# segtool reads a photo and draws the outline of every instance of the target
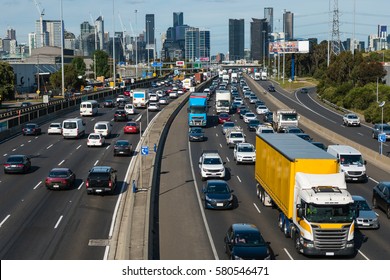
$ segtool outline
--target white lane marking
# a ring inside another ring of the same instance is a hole
[[[261,213],[260,209],[259,209],[255,203],[253,203],[254,206],[258,213]]]
[[[79,145],[76,149],[77,150],[83,145]]]
[[[79,185],[78,190],[80,190],[84,184],[84,181]]]
[[[98,160],[97,160],[94,164],[95,167],[98,163],[100,161]]]
[[[216,133],[216,137],[218,137],[218,133]]]
[[[13,152],[16,151],[16,148],[12,150]]]
[[[40,184],[42,184],[42,181],[41,181],[33,188],[34,190],[37,189]]]
[[[29,140],[28,143],[31,143],[32,140]]]
[[[107,151],[110,147],[110,146],[109,144],[106,148]]]
[[[223,147],[222,144],[220,144],[218,145],[222,148]]]
[[[63,215],[62,214],[54,227],[55,230],[59,225],[62,219],[63,219]]]
[[[228,157],[227,156],[226,158],[229,163],[230,161]]]
[[[6,154],[3,155],[4,157],[8,155]]]
[[[364,134],[360,133],[356,133],[362,136],[364,136]]]
[[[51,145],[50,145],[45,149],[50,149],[53,145],[52,143]]]
[[[21,144],[20,147],[23,147],[24,145],[25,144]]]
[[[143,115],[139,115],[139,116],[135,121],[137,122],[141,120],[142,116]]]
[[[358,251],[360,255],[361,254],[366,260],[371,260],[364,254],[362,254],[364,253],[359,250]]]
[[[96,118],[92,118],[91,121],[94,121],[95,119]]]
[[[240,183],[242,182],[239,176],[237,176],[237,180],[238,179]]]
[[[378,181],[370,177],[367,178],[369,179],[376,183],[376,184],[380,183]]]
[[[10,214],[9,214],[5,217],[7,218],[4,218],[2,222],[0,224],[0,229],[2,226],[10,216]]]
[[[40,137],[36,136],[35,139],[38,139]]]
[[[284,250],[290,259],[291,260],[295,260],[293,258],[286,248],[284,248]]]
[[[58,165],[58,166],[63,165],[61,164],[65,162],[65,160],[62,160]]]

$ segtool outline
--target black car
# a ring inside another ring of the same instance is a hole
[[[121,155],[128,155],[128,156],[132,154],[133,150],[132,149],[132,144],[127,140],[117,140],[115,143],[114,147],[114,151],[113,152],[114,156]]]
[[[294,135],[296,135],[304,140],[308,141],[309,142],[310,142],[314,139],[312,138],[311,137],[311,136],[305,133],[297,133]]]
[[[250,120],[248,124],[248,130],[251,131],[256,131],[257,127],[261,124],[259,120],[255,119],[254,120]]]
[[[126,111],[121,109],[122,110],[116,110],[114,114],[114,121],[127,121],[127,116]]]
[[[372,206],[374,208],[379,208],[385,211],[387,218],[390,219],[390,181],[382,181],[377,184],[373,189],[373,193]]]
[[[265,123],[269,123],[272,124],[273,122],[273,112],[269,111],[270,112],[266,112],[263,116],[263,120]]]
[[[203,189],[204,199],[204,207],[207,209],[234,209],[234,198],[232,194],[233,190],[231,190],[227,182],[223,180],[208,180]]]
[[[259,230],[255,225],[251,224],[242,223],[238,223],[230,226],[226,234],[224,239],[225,245],[225,251],[231,260],[246,260],[244,259],[253,260],[263,260],[270,259],[271,257],[268,244],[263,238]]]
[[[124,100],[119,100],[117,103],[117,108],[120,109],[124,109],[125,105],[126,105],[126,101]]]
[[[26,108],[32,106],[32,103],[30,102],[22,102],[20,106],[22,108]]]
[[[109,99],[107,101],[106,99],[103,103],[103,107],[111,108],[115,106],[115,104],[113,100]]]
[[[243,118],[243,117],[246,113],[250,112],[250,110],[246,108],[244,108],[240,110],[239,116],[242,120]]]
[[[255,102],[255,107],[258,107],[260,105],[265,105],[264,101],[263,101],[259,99]]]
[[[22,130],[23,135],[37,135],[41,134],[41,129],[38,124],[34,123],[27,123]]]
[[[306,88],[301,88],[300,93],[307,94],[308,93],[308,89]]]
[[[268,85],[267,90],[270,92],[275,92],[275,87],[272,85]]]
[[[25,155],[10,155],[7,159],[7,160],[4,164],[4,173],[8,174],[9,173],[26,173],[30,170],[31,166],[31,161],[29,157]]]
[[[326,151],[327,149],[326,145],[324,143],[320,142],[312,142],[310,143]]]
[[[189,130],[188,135],[189,141],[193,142],[194,141],[204,141],[205,139],[204,130],[202,128],[198,127],[190,127]]]
[[[114,193],[117,182],[116,170],[109,166],[94,166],[89,172],[88,176],[86,180],[86,186],[87,194],[95,193],[100,194],[105,192]]]

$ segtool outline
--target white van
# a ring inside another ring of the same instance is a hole
[[[353,147],[345,145],[328,145],[327,152],[334,156],[338,159],[339,165],[339,172],[344,172],[346,181],[363,181],[363,182],[367,180],[366,169],[366,162],[363,158],[361,153]]]
[[[111,134],[112,128],[112,124],[108,121],[98,121],[94,126],[94,133],[99,133],[103,135],[104,137],[108,138]]]
[[[67,119],[62,122],[62,134],[63,138],[79,138],[85,135],[85,124],[83,120],[79,118],[76,118],[72,119]]]

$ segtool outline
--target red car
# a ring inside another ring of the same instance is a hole
[[[49,173],[45,181],[46,188],[49,189],[71,188],[75,186],[76,175],[68,168],[53,168]]]
[[[218,120],[219,124],[222,124],[228,121],[231,121],[231,118],[229,114],[227,113],[220,113],[218,116]]]
[[[124,132],[125,134],[128,133],[139,133],[139,127],[137,123],[135,122],[127,122],[127,123],[124,128]]]
[[[129,96],[130,98],[131,94],[131,90],[125,90],[123,94],[126,96]]]

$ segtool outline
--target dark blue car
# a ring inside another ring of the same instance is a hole
[[[203,189],[204,198],[205,204],[205,209],[230,209],[234,208],[234,198],[232,194],[232,191],[226,181],[222,180],[208,180],[206,184]]]

